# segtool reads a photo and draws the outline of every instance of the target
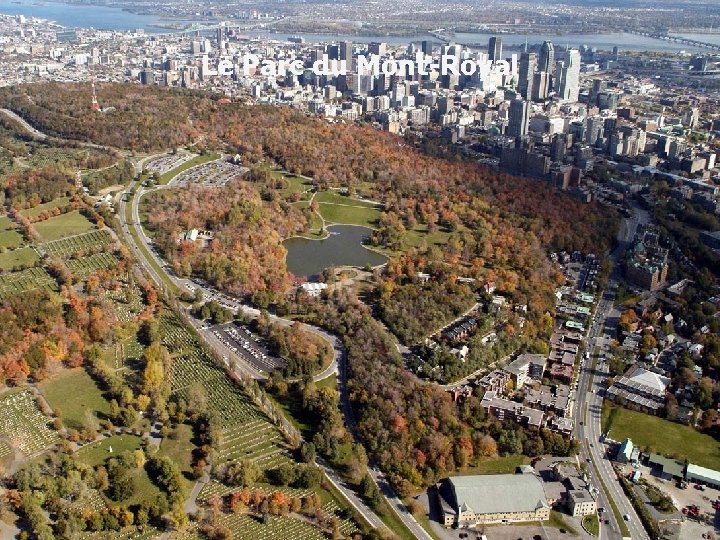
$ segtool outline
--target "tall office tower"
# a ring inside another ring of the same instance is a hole
[[[563,162],[567,151],[567,135],[563,133],[559,133],[554,135],[551,142],[550,155],[551,159],[555,162]]]
[[[340,58],[340,46],[336,44],[332,44],[327,46],[326,52],[329,60],[339,60]]]
[[[351,65],[353,46],[352,42],[344,41],[339,43],[339,59],[347,62],[348,69],[350,69]]]
[[[387,47],[385,43],[372,42],[374,43],[369,43],[368,48],[368,53],[371,55],[376,55],[381,56],[385,55]]]
[[[225,45],[225,29],[224,27],[221,27],[217,28],[217,35],[216,33],[217,45],[219,50],[223,50]]]
[[[579,50],[568,50],[566,53],[566,59],[557,66],[562,65],[559,76],[559,97],[562,101],[577,102],[579,95],[580,54]]]
[[[534,79],[532,89],[532,101],[542,101],[548,98],[550,86],[550,76],[547,72],[539,71],[534,74]]]
[[[554,47],[552,42],[545,40],[540,49],[539,55],[538,70],[552,75],[554,70]]]
[[[497,36],[492,36],[489,41],[488,54],[490,61],[497,61],[502,60],[502,38]]]
[[[426,56],[432,56],[433,52],[433,44],[432,42],[427,40],[423,40],[421,43],[421,52]]]
[[[528,102],[520,99],[517,99],[510,102],[509,115],[509,121],[506,135],[518,138],[524,137],[527,133],[529,124],[529,116],[530,110]]]
[[[593,79],[592,85],[589,96],[589,105],[596,105],[597,103],[598,96],[601,92],[605,90],[606,84],[604,80],[596,78],[597,79]]]
[[[537,64],[537,55],[534,53],[523,52],[520,57],[518,81],[517,89],[522,98],[526,100],[532,99],[532,96],[534,77],[535,68]]]

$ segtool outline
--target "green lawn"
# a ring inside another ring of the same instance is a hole
[[[328,222],[340,224],[359,225],[365,226],[373,228],[377,227],[381,213],[377,208],[364,206],[360,207],[354,206],[354,200],[347,199],[342,205],[333,203],[319,202],[319,211],[324,219]]]
[[[317,388],[330,388],[337,389],[337,375],[334,374],[322,380],[315,383]]]
[[[109,403],[103,396],[101,390],[83,368],[78,368],[66,372],[43,382],[38,385],[53,409],[61,411],[63,420],[68,427],[78,429],[82,427],[93,417],[101,417],[108,414],[110,410]]]
[[[0,254],[0,269],[11,269],[20,265],[31,265],[40,259],[34,248],[30,247],[25,247]]]
[[[371,202],[344,195],[335,190],[331,190],[327,191],[319,191],[316,195],[315,200],[319,203],[325,203],[345,205],[358,206],[366,208],[376,208],[379,206]]]
[[[197,156],[161,175],[158,180],[158,184],[163,185],[168,183],[179,174],[195,166],[210,162],[216,160],[221,156],[217,153],[209,153],[207,154]]]
[[[87,232],[94,229],[94,225],[78,211],[74,211],[48,219],[44,221],[33,224],[33,226],[41,237],[43,241],[50,241]]]
[[[24,240],[22,235],[15,230],[2,230],[0,233],[0,248],[15,249],[22,245]]]
[[[285,199],[295,193],[301,193],[302,199],[305,200],[309,199],[311,195],[309,191],[312,189],[312,181],[306,178],[300,177],[286,171],[275,170],[270,173],[275,178],[283,178],[288,183],[287,187],[277,190]]]
[[[11,230],[15,228],[15,224],[14,223],[10,218],[9,216],[5,215],[0,215],[0,231],[2,231]]]
[[[635,445],[643,448],[648,447],[651,451],[680,459],[688,459],[691,463],[716,470],[720,470],[720,443],[712,437],[698,432],[691,427],[672,422],[664,419],[619,407],[605,404],[603,408],[603,431],[607,427],[607,423],[611,410],[615,409],[614,418],[610,427],[609,436],[613,439],[621,441],[630,437]]]
[[[591,535],[595,536],[599,536],[599,520],[597,514],[592,514],[594,515],[585,516],[582,521],[585,528]]]
[[[92,467],[100,465],[110,458],[115,457],[127,451],[132,451],[141,447],[141,438],[133,435],[115,435],[102,440],[88,445],[78,450],[75,454],[78,460]]]
[[[192,488],[193,480],[189,480],[192,472],[192,452],[195,447],[191,442],[193,435],[191,426],[187,424],[180,424],[170,432],[169,436],[163,439],[159,451],[159,455],[164,455],[172,459],[173,462],[177,464],[183,474],[185,481],[185,486],[189,493]]]
[[[67,197],[61,197],[51,201],[47,203],[41,204],[32,208],[27,209],[20,211],[21,215],[28,218],[34,217],[39,215],[44,211],[65,206],[69,203],[70,199]]]
[[[420,247],[423,243],[423,242],[430,246],[434,245],[441,246],[445,245],[450,237],[450,233],[440,230],[428,234],[427,225],[418,225],[415,229],[407,231],[404,237],[405,248]]]
[[[131,435],[116,435],[87,446],[77,451],[76,456],[81,462],[93,467],[104,463],[110,459],[128,451],[133,451],[141,447],[141,438]],[[130,476],[134,478],[135,488],[132,496],[120,502],[126,505],[138,504],[144,500],[151,500],[160,495],[160,490],[150,479],[144,467],[130,470]]]
[[[521,465],[527,464],[531,461],[527,456],[519,455],[508,455],[510,456],[481,458],[480,462],[476,466],[468,468],[462,472],[467,475],[496,474],[508,474],[515,473],[516,468]]]

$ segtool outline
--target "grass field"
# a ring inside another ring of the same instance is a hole
[[[478,474],[510,474],[515,473],[516,468],[521,465],[528,464],[530,460],[528,457],[520,455],[511,455],[503,457],[482,458],[478,465],[474,467],[468,468],[462,472],[467,475]]]
[[[141,438],[131,435],[116,435],[84,447],[76,453],[78,460],[91,466],[96,466],[104,463],[109,459],[128,451],[132,451],[141,447]],[[150,479],[144,468],[130,470],[130,476],[134,478],[135,486],[132,496],[121,502],[128,505],[139,503],[144,500],[152,499],[160,494],[160,490]]]
[[[132,451],[141,447],[141,438],[133,435],[115,435],[88,445],[78,450],[75,454],[78,460],[90,466],[94,467],[103,464],[106,460],[119,455],[127,451]]]
[[[609,435],[613,439],[622,441],[629,436],[635,445],[642,448],[648,448],[652,451],[681,459],[688,459],[691,463],[716,470],[720,470],[720,443],[712,437],[698,432],[690,427],[679,424],[657,417],[606,404],[603,408],[603,431],[607,431],[610,412],[615,408]]]
[[[187,490],[191,491],[193,482],[189,479],[192,471],[192,451],[195,447],[191,441],[193,436],[192,427],[187,424],[180,424],[170,432],[169,436],[163,439],[159,450],[159,454],[171,458],[173,462],[177,464],[183,474]]]
[[[78,211],[74,211],[40,222],[33,225],[43,241],[51,241],[70,236],[87,232],[93,229],[94,225]]]
[[[415,229],[407,231],[404,237],[405,248],[418,247],[425,243],[429,246],[435,245],[440,246],[445,245],[450,237],[450,233],[440,230],[428,234],[427,225],[418,225]]]
[[[319,207],[319,211],[326,222],[341,224],[358,225],[376,228],[380,217],[380,211],[372,208],[360,208],[327,203],[320,203]]]
[[[187,161],[179,166],[161,175],[158,180],[158,184],[163,185],[168,183],[179,174],[195,166],[214,161],[221,156],[217,153],[208,153],[210,154],[200,155]]]
[[[0,269],[11,269],[20,265],[30,265],[38,261],[39,257],[34,248],[30,247],[25,247],[0,254]]]
[[[15,225],[8,215],[0,215],[0,231],[4,231],[9,230],[15,228]]]
[[[23,244],[23,236],[15,230],[2,230],[0,233],[0,248],[15,249]]]
[[[271,172],[272,178],[284,178],[284,180],[288,182],[288,186],[277,191],[284,197],[289,197],[295,193],[301,193],[302,200],[307,200],[311,197],[309,190],[312,190],[312,181],[306,178],[299,177],[286,171],[275,170]]]
[[[28,218],[34,217],[39,215],[44,211],[65,206],[69,203],[70,199],[67,197],[61,197],[51,201],[47,203],[41,204],[32,208],[27,209],[20,211],[21,215]]]
[[[594,515],[585,516],[582,521],[585,528],[592,536],[599,536],[599,520],[597,514],[592,514]]]
[[[109,403],[103,396],[95,381],[81,367],[66,372],[49,380],[44,381],[39,385],[41,390],[52,407],[61,411],[63,420],[68,427],[78,429],[82,427],[92,418],[108,414],[110,410]]]

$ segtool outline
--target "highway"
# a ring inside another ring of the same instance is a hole
[[[614,305],[615,293],[621,274],[619,264],[620,258],[632,240],[639,224],[648,222],[649,218],[648,213],[636,206],[631,217],[623,219],[618,235],[618,245],[610,255],[612,267],[607,290],[602,292],[586,338],[586,350],[592,354],[597,347],[601,353],[593,375],[591,359],[583,359],[577,383],[574,417],[577,437],[581,444],[581,457],[585,460],[590,459],[593,466],[589,468],[595,486],[599,491],[598,506],[603,506],[606,511],[602,518],[610,520],[608,525],[601,525],[601,539],[616,540],[622,537],[619,525],[599,481],[596,477],[599,473],[612,498],[622,515],[630,517],[626,524],[633,540],[650,540],[648,535],[628,498],[617,480],[611,461],[607,457],[607,446],[599,441],[602,433],[601,420],[603,397],[609,375],[609,369],[604,353],[608,351],[620,313]],[[592,377],[591,391],[587,390]]]

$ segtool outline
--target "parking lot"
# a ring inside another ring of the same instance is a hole
[[[682,539],[702,539],[704,534],[720,535],[717,512],[711,504],[720,497],[720,491],[706,486],[701,490],[692,483],[687,483],[687,489],[680,489],[676,480],[665,480],[653,475],[650,467],[641,465],[638,470],[642,473],[642,478],[646,481],[671,497],[679,511],[691,505],[699,507],[699,519],[684,517],[680,537]],[[627,465],[622,471],[629,473],[633,468]]]
[[[155,172],[159,174],[162,174],[179,166],[189,160],[193,158],[195,154],[188,153],[186,154],[174,154],[176,155],[169,154],[155,159],[146,164],[145,168],[150,172]]]
[[[283,369],[286,364],[284,360],[272,355],[263,343],[261,338],[251,332],[247,326],[239,325],[235,323],[228,323],[221,325],[217,325],[210,328],[213,334],[227,347],[234,353],[238,355],[255,369],[263,373],[268,374],[274,371]]]
[[[221,187],[225,185],[230,181],[243,175],[248,169],[223,160],[217,160],[190,169],[180,174],[173,180],[173,184],[177,186],[198,185],[209,187]]]

